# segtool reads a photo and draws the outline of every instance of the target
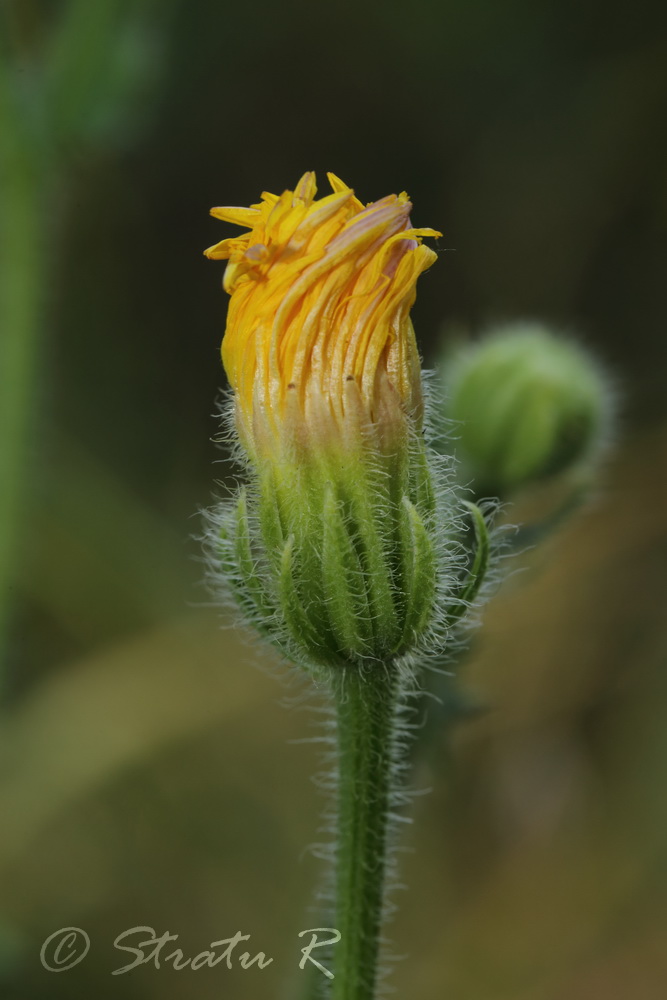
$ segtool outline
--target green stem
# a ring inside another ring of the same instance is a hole
[[[0,230],[0,598],[0,652],[5,644],[17,552],[26,494],[25,481],[31,419],[34,407],[36,375],[43,319],[44,274],[53,251],[45,232],[43,177],[31,151],[29,136],[19,110],[11,101],[10,78],[7,66],[0,67],[0,116],[4,123],[0,178],[3,188],[2,210],[3,218]]]
[[[334,686],[337,714],[339,765],[338,803],[338,839],[336,853],[336,906],[335,925],[342,936],[335,948],[335,976],[331,992],[331,1000],[372,1000],[375,993],[387,864],[387,827],[395,769],[395,727],[398,692],[398,672],[393,668],[376,665],[363,672],[358,668],[349,667],[335,672]]]

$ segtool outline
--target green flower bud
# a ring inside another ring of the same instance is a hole
[[[430,473],[420,441],[400,456],[381,462],[358,453],[356,462],[326,461],[281,467],[268,463],[254,480],[251,490],[242,490],[232,511],[228,509],[222,533],[236,592],[249,620],[295,660],[303,663],[329,665],[373,660],[386,662],[416,647],[434,617],[438,584],[436,516]]]
[[[210,549],[222,582],[231,590],[247,622],[281,650],[287,660],[309,668],[390,662],[406,656],[439,656],[478,593],[489,568],[489,539],[484,516],[474,504],[461,500],[451,483],[451,460],[437,456],[420,434],[407,435],[395,453],[382,453],[377,427],[348,425],[348,451],[332,449],[315,456],[248,463],[247,483],[232,500],[213,510]],[[464,518],[471,520],[473,533],[463,531]],[[349,382],[348,393],[355,393],[355,383]],[[474,553],[467,544],[475,539]]]
[[[534,322],[499,327],[479,342],[461,348],[444,361],[442,368],[447,399],[446,414],[455,421],[456,448],[463,478],[471,480],[477,495],[507,496],[530,485],[589,464],[598,456],[608,434],[611,412],[611,395],[607,380],[589,354],[580,345]]]

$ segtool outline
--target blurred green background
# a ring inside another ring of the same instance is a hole
[[[0,438],[3,709],[0,735],[0,983],[10,999],[289,997],[299,985],[299,931],[318,921],[306,911],[321,866],[304,849],[317,840],[322,800],[309,778],[320,766],[316,746],[293,744],[313,734],[311,715],[280,703],[299,701],[299,690],[264,670],[274,664],[214,608],[202,581],[198,513],[231,469],[214,443],[226,298],[220,287],[222,266],[203,259],[202,249],[233,231],[208,217],[212,204],[250,204],[262,190],[283,191],[307,169],[338,172],[366,202],[406,188],[414,199],[414,224],[443,229],[440,261],[421,281],[414,317],[426,364],[434,363],[444,338],[516,318],[537,318],[577,332],[613,372],[623,407],[619,437],[592,504],[550,542],[529,555],[489,608],[462,680],[488,709],[442,738],[414,779],[432,793],[417,800],[403,871],[408,887],[390,934],[402,956],[392,976],[399,995],[426,1000],[663,1000],[667,978],[667,630],[665,623],[667,532],[667,294],[667,13],[664,5],[532,0],[314,5],[156,0],[2,0],[0,26]],[[176,933],[189,954],[241,929],[275,961],[265,971],[144,969],[116,978],[115,935],[138,924]],[[86,928],[93,942],[86,961],[60,976],[43,970],[38,951],[46,935],[68,924]]]

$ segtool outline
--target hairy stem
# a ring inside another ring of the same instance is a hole
[[[336,851],[336,908],[335,925],[342,937],[335,949],[335,976],[331,992],[332,1000],[371,1000],[375,996],[380,934],[386,881],[388,816],[395,773],[395,726],[398,691],[398,674],[394,668],[377,665],[364,671],[352,666],[336,672],[334,682],[337,716],[339,763],[338,809],[338,839]]]

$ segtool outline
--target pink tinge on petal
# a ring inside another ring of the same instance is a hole
[[[258,243],[248,247],[244,254],[245,259],[251,262],[259,262],[265,260],[269,254],[268,248],[264,244]]]
[[[328,196],[315,203],[318,207],[313,207],[297,227],[293,235],[293,239],[307,240],[317,228],[325,223],[337,213],[350,201],[353,193],[349,190]],[[343,225],[345,220],[340,223]]]
[[[405,254],[416,249],[418,244],[415,240],[409,238],[397,240],[387,248],[386,258],[383,264],[382,273],[389,278],[392,278],[395,274],[401,261]]]
[[[364,242],[364,235],[374,235],[378,238],[386,239],[405,228],[409,219],[410,205],[398,204],[394,196],[387,198],[375,203],[363,212],[353,217],[340,234],[332,240],[327,249],[332,253],[347,252],[356,244]]]
[[[308,171],[301,177],[294,190],[294,197],[302,200],[309,204],[312,202],[317,191],[316,182],[316,174],[312,171]]]

